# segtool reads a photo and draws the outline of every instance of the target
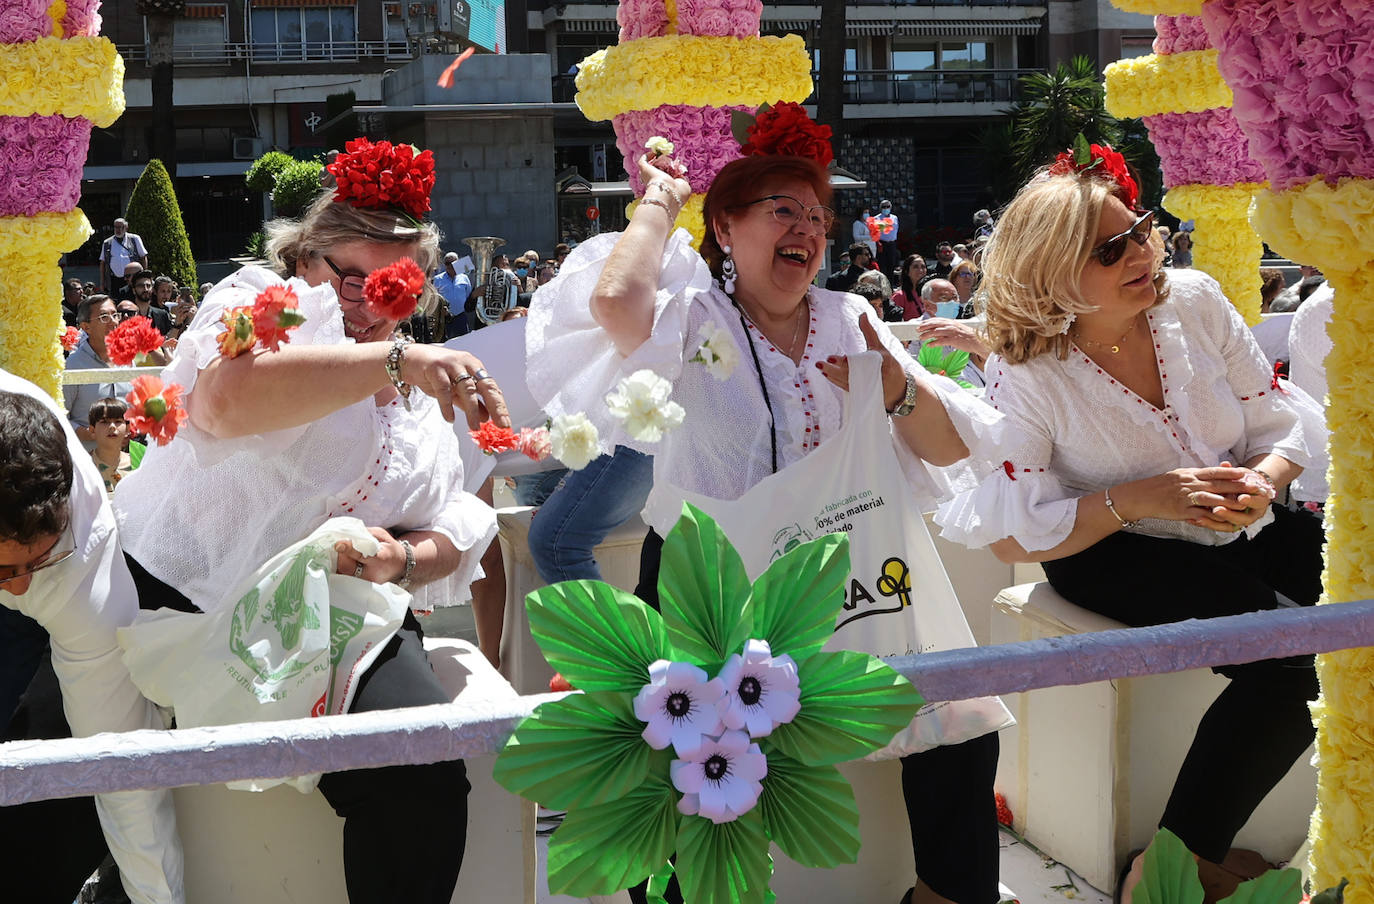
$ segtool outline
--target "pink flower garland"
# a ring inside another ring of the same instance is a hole
[[[1221,52],[1219,65],[1235,96],[1234,113],[1249,138],[1250,154],[1263,164],[1274,190],[1285,190],[1320,175],[1331,181],[1344,177],[1374,178],[1374,156],[1368,152],[1374,133],[1374,59],[1374,6],[1342,0],[1306,0],[1302,3],[1276,3],[1271,0],[1213,0],[1203,7],[1203,19],[1210,39]]]
[[[1262,182],[1265,178],[1264,169],[1249,156],[1247,140],[1232,112],[1227,109],[1213,109],[1202,113],[1180,114],[1162,114],[1143,117],[1152,141],[1159,152],[1166,188],[1189,184],[1230,185],[1245,182]]]
[[[88,119],[69,119],[60,115],[48,116],[33,115],[26,117],[0,116],[0,159],[5,161],[6,177],[0,180],[0,216],[33,216],[42,212],[68,212],[75,208],[80,198],[81,177],[92,126]]]
[[[63,26],[64,38],[79,36],[94,36],[99,34],[101,26],[101,18],[97,13],[100,0],[68,0],[66,11],[62,22]]]
[[[20,43],[34,40],[52,35],[52,20],[48,14],[49,0],[6,0],[0,7],[0,43]]]
[[[631,174],[631,184],[636,194],[642,194],[643,190],[635,161],[644,151],[645,141],[656,135],[670,137],[675,143],[674,157],[687,168],[689,182],[694,193],[704,194],[722,167],[741,155],[730,130],[730,110],[744,110],[748,107],[721,108],[680,105],[664,105],[649,111],[633,111],[614,116],[613,123],[617,136],[617,147],[625,159],[625,170]]]
[[[1194,16],[1171,16],[1161,15],[1155,17],[1156,39],[1153,45],[1154,52],[1158,54],[1169,54],[1209,49],[1211,45],[1201,18]]]

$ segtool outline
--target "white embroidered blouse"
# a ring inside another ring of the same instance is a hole
[[[1119,383],[1074,345],[1065,361],[1049,353],[1015,366],[995,356],[987,363],[987,400],[1012,423],[1001,467],[974,490],[965,492],[941,507],[936,517],[944,536],[975,548],[1011,536],[1027,551],[1050,549],[1066,539],[1074,526],[1079,498],[1118,484],[1185,467],[1209,467],[1228,461],[1238,465],[1260,453],[1273,453],[1305,467],[1312,461],[1312,443],[1321,410],[1303,392],[1285,381],[1276,386],[1272,371],[1248,328],[1212,278],[1195,269],[1169,270],[1169,298],[1146,312],[1166,403],[1159,409]],[[1237,536],[1181,522],[1147,519],[1135,530],[1153,536],[1179,538],[1206,545],[1228,544]],[[1273,519],[1269,514],[1246,530],[1252,535]]]
[[[776,424],[777,470],[799,460],[837,432],[842,420],[843,392],[823,376],[815,364],[830,355],[856,354],[867,348],[857,318],[868,315],[889,352],[935,389],[972,456],[954,469],[932,468],[891,435],[912,493],[927,509],[952,493],[955,486],[972,485],[971,463],[997,461],[1002,417],[953,382],[922,371],[882,323],[871,319],[872,308],[857,296],[814,288],[810,292],[810,315],[803,358],[796,364],[742,316],[714,280],[683,229],[668,238],[660,263],[660,278],[650,339],[628,356],[622,356],[591,314],[589,301],[606,259],[620,234],[603,234],[579,245],[555,279],[538,290],[532,302],[526,334],[527,382],[532,394],[550,416],[582,412],[598,427],[603,452],[623,444],[655,456],[654,483],[643,517],[659,534],[665,534],[679,518],[683,496],[675,488],[721,499],[736,499],[772,472],[770,417],[749,346],[756,352]],[[656,444],[641,444],[627,437],[607,411],[604,396],[624,377],[647,367],[674,384],[672,399],[686,408],[685,421]],[[738,363],[727,379],[719,380],[693,360],[710,326],[724,330],[736,346]]]
[[[456,573],[416,590],[412,607],[421,611],[465,601],[482,552],[496,531],[494,510],[463,489],[463,464],[454,427],[444,421],[434,400],[414,390],[409,411],[397,400],[379,408],[370,397],[303,426],[233,439],[217,439],[185,421],[175,439],[166,446],[151,445],[140,467],[119,483],[114,500],[124,547],[142,566],[208,613],[224,602],[242,580],[272,556],[306,536],[331,516],[353,516],[374,527],[438,531],[465,552]],[[250,305],[265,287],[285,283],[272,271],[246,266],[211,290],[161,377],[193,394],[199,372],[219,355],[220,317],[229,306]],[[341,310],[331,286],[311,287],[296,278],[289,281],[307,321],[290,336],[292,345],[351,344],[344,334]]]

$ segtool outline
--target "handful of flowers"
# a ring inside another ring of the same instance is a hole
[[[549,432],[547,428],[522,428],[517,432],[505,427],[500,427],[487,420],[479,429],[469,431],[469,434],[483,452],[490,455],[513,450],[518,451],[535,461],[541,461],[549,456],[551,447]]]
[[[125,320],[106,336],[106,349],[111,363],[120,366],[140,365],[154,363],[147,357],[149,353],[163,347],[163,337],[153,324],[150,318],[142,316],[136,316]]]

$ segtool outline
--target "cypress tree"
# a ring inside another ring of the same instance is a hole
[[[156,158],[149,161],[133,190],[126,215],[130,230],[141,236],[148,252],[149,268],[155,273],[172,277],[180,285],[196,286],[198,282],[196,268],[180,209],[170,177],[162,162]]]

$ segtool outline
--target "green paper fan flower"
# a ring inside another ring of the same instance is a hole
[[[968,352],[930,344],[923,344],[919,350],[916,362],[931,373],[949,378],[962,387],[972,389],[973,385],[965,380],[961,376],[969,361]]]
[[[659,583],[662,615],[635,597],[600,581],[573,581],[539,589],[526,598],[530,630],[550,665],[582,692],[540,705],[515,731],[495,763],[494,776],[509,791],[570,812],[549,845],[549,891],[576,896],[609,895],[667,871],[670,857],[689,904],[764,904],[772,899],[770,841],[803,866],[826,867],[855,862],[860,844],[857,807],[849,784],[834,766],[878,750],[912,720],[923,699],[906,679],[868,653],[821,651],[834,629],[849,573],[848,536],[834,533],[802,544],[778,559],[752,584],[736,551],[711,517],[689,505],[664,542]]]

